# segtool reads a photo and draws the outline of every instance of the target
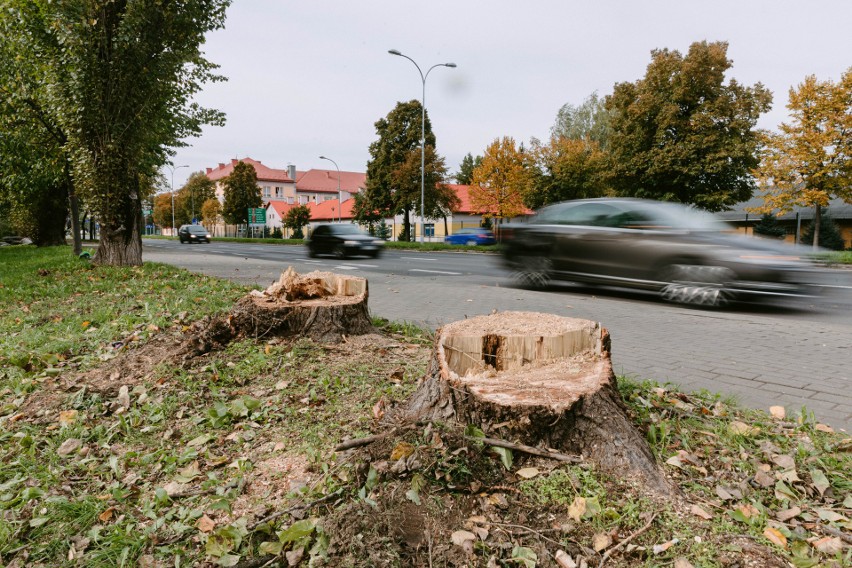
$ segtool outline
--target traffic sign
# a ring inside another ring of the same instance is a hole
[[[263,208],[248,208],[248,223],[251,225],[265,225],[266,221],[266,210]]]

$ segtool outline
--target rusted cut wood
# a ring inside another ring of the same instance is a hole
[[[596,322],[531,312],[501,312],[450,323],[439,330],[428,372],[412,396],[395,415],[408,420],[443,420],[475,425],[491,436],[527,446],[552,449],[565,454],[581,456],[609,473],[628,476],[641,482],[654,493],[667,495],[676,492],[656,463],[645,439],[631,421],[618,391],[611,363],[609,333]]]

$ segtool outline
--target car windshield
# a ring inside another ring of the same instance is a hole
[[[194,225],[196,226],[189,226],[187,231],[197,234],[205,234],[208,232],[206,228],[202,226]]]

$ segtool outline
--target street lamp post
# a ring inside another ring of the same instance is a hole
[[[388,53],[406,58],[414,64],[420,74],[422,83],[422,105],[421,128],[421,230],[420,239],[421,245],[424,241],[425,225],[425,132],[425,87],[427,78],[432,69],[442,66],[453,68],[458,66],[454,63],[446,63],[436,64],[429,68],[424,76],[420,67],[414,60],[395,49],[390,49]]]
[[[338,204],[339,204],[338,211],[338,222],[342,222],[342,205],[340,183],[340,171],[338,166],[336,162],[330,158],[323,156],[321,156],[318,158],[330,161],[335,165],[338,174],[337,178]]]
[[[170,169],[171,173],[171,195],[172,217],[172,237],[175,233],[175,215],[174,192],[174,174],[175,170],[180,168],[189,167],[188,165],[175,166],[167,164],[165,165]]]

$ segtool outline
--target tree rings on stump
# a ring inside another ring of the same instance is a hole
[[[669,494],[674,491],[657,464],[644,438],[632,423],[617,389],[610,356],[609,333],[596,322],[531,312],[501,312],[450,323],[439,330],[427,375],[401,411],[410,420],[450,420],[477,426],[489,436],[569,454],[579,454],[611,474],[632,476],[655,493]]]

